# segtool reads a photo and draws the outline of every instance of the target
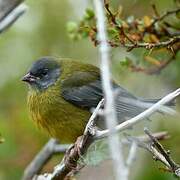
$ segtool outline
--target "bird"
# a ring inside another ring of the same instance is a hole
[[[27,101],[28,108],[32,119],[40,128],[45,130],[51,137],[58,139],[62,143],[73,143],[78,137],[82,135],[88,121],[92,113],[92,109],[95,108],[104,96],[101,77],[99,68],[93,65],[81,62],[76,60],[65,58],[59,58],[48,56],[40,58],[33,63],[27,73],[23,76],[22,81],[26,82],[29,87]],[[161,99],[144,99],[134,95],[113,80],[111,82],[113,89],[116,93],[115,104],[116,114],[117,112],[118,123],[121,123],[139,114]],[[172,101],[161,107],[158,111],[162,113],[170,113],[174,110],[172,108],[176,103]],[[98,118],[97,123],[98,128],[103,129],[105,128],[103,118]]]

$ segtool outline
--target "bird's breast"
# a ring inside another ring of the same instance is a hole
[[[66,101],[62,98],[58,90],[52,88],[52,89],[49,90],[44,92],[36,92],[30,91],[28,95],[28,107],[32,118],[35,123],[40,127],[46,131],[47,131],[50,136],[58,139],[63,143],[71,143],[75,141],[78,136],[82,135],[83,132],[86,124],[90,116],[90,112],[84,109],[82,109]]]

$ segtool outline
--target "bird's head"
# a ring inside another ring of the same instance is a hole
[[[50,57],[44,57],[42,58],[41,58],[34,63],[33,64],[28,72],[24,77],[23,75],[22,81],[26,82],[34,89],[41,91],[46,89],[50,86],[54,84],[56,82],[60,75],[60,64],[54,58]]]

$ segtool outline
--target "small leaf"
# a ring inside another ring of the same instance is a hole
[[[150,38],[149,36],[151,42],[154,43],[160,42],[159,41],[159,40],[155,34],[150,34]]]
[[[132,61],[129,57],[125,57],[125,59],[120,61],[120,65],[121,65],[125,67],[130,67],[128,66],[132,65]]]
[[[124,29],[128,29],[129,27],[130,26],[126,23],[128,22],[122,21],[122,25]]]
[[[143,20],[145,27],[149,27],[151,25],[152,21],[150,17],[148,16],[144,16]]]
[[[120,28],[123,24],[123,21],[122,20],[118,18],[117,20],[116,18],[116,22],[119,26]]]
[[[85,31],[81,32],[82,39],[83,38],[85,38],[89,36],[89,31]]]
[[[73,22],[68,22],[67,25],[67,31],[70,33],[76,32],[78,30],[78,26],[77,23]]]
[[[113,28],[109,28],[108,31],[108,35],[112,38],[116,38],[114,37],[118,36],[118,32],[117,29]]]
[[[93,10],[89,8],[87,8],[85,12],[84,19],[88,20],[92,20],[90,19],[94,18],[95,15]]]

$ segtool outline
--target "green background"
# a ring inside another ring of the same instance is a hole
[[[68,37],[66,27],[67,22],[73,20],[78,21],[82,15],[87,2],[84,0],[69,1],[65,0],[26,0],[29,8],[26,14],[19,19],[13,26],[4,33],[0,35],[0,132],[5,140],[4,144],[0,144],[0,180],[17,180],[21,178],[24,169],[48,139],[48,138],[43,132],[39,131],[29,118],[26,103],[27,87],[20,80],[34,60],[42,56],[51,55],[62,57],[68,57],[98,65],[98,51],[88,39],[74,42]],[[164,95],[178,87],[180,83],[179,79],[180,75],[179,71],[180,65],[178,61],[174,62],[159,75],[150,76],[137,73],[133,73],[120,67],[120,62],[127,54],[124,50],[118,48],[112,50],[112,58],[114,77],[124,86],[136,94],[145,97],[159,97]],[[171,154],[176,161],[180,163],[180,129],[180,121],[179,117],[173,117],[167,116],[165,117],[160,116],[153,118],[153,122],[147,122],[140,124],[136,131],[136,134],[143,134],[143,128],[144,124],[154,130],[152,131],[166,130],[170,133],[171,138],[163,142],[166,148],[171,150]],[[132,166],[132,179],[148,179],[160,179],[164,180],[175,179],[172,175],[166,172],[159,170],[160,164],[152,160],[152,156],[147,152],[140,150],[137,155],[137,159]],[[145,14],[152,15],[151,5],[153,1],[161,12],[175,7],[173,1],[165,0],[148,1],[146,0],[122,0],[121,3],[124,9],[124,16],[134,15],[139,18]],[[96,166],[90,166],[84,169],[79,176],[80,179],[112,179],[110,167],[111,162],[107,160]],[[44,170],[49,172],[61,157],[56,156],[48,164]],[[144,53],[140,49],[139,53],[127,55],[137,60]],[[120,1],[113,1],[115,6]]]

